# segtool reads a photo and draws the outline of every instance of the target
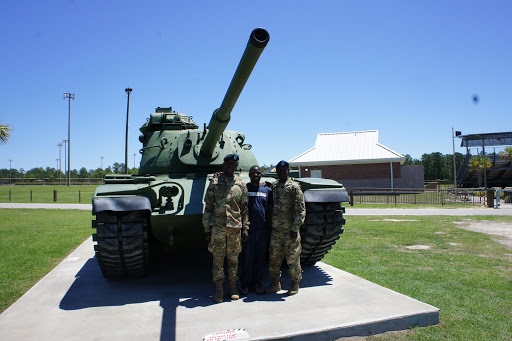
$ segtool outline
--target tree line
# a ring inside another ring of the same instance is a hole
[[[43,168],[42,166],[25,171],[23,168],[19,169],[12,168],[11,170],[7,169],[0,169],[0,179],[22,179],[28,182],[32,182],[36,180],[46,180],[50,182],[59,182],[60,179],[63,183],[67,177],[67,171],[63,171],[50,167]],[[112,174],[125,174],[125,164],[116,162],[112,165],[104,169],[100,168],[87,170],[84,166],[78,170],[73,168],[71,171],[71,179],[102,179],[105,175]],[[128,174],[138,174],[138,168],[128,168]],[[264,165],[260,168],[264,171],[275,166],[272,165],[268,166]]]
[[[25,181],[29,182],[37,180],[47,180],[51,182],[57,182],[61,179],[64,183],[67,176],[67,171],[63,171],[50,167],[43,168],[43,166],[26,171],[22,168],[18,170],[13,168],[11,170],[7,169],[0,169],[0,178],[11,178],[22,179]],[[70,172],[71,174],[71,179],[100,179],[109,174],[125,174],[125,164],[116,162],[112,165],[104,169],[100,168],[87,170],[84,166],[78,170],[73,168]],[[138,168],[128,168],[128,174],[138,174]]]
[[[453,154],[443,154],[439,152],[423,153],[420,159],[413,158],[408,154],[405,155],[405,160],[403,165],[422,165],[424,169],[424,180],[454,180]],[[0,178],[13,178],[30,180],[45,179],[52,181],[56,181],[66,178],[66,173],[50,167],[45,168],[39,167],[26,171],[23,169],[11,169],[11,173],[9,176],[9,169],[0,169]],[[71,179],[103,178],[106,174],[124,174],[124,163],[115,162],[113,165],[104,169],[100,168],[87,170],[84,166],[78,170],[71,170]],[[466,156],[460,153],[455,153],[456,172],[463,166]],[[509,146],[503,153],[499,153],[501,158],[510,158],[512,154],[512,150]],[[138,174],[138,168],[128,168],[128,174]],[[275,167],[271,164],[270,166],[264,165],[260,167],[262,171]]]
[[[449,180],[454,181],[454,169],[453,154],[444,154],[437,152],[428,154],[422,154],[421,159],[413,159],[410,155],[406,155],[404,165],[423,165],[424,169],[424,180]],[[512,161],[512,147],[506,147],[503,151],[496,155],[492,154],[480,155],[473,157],[469,164],[469,168],[475,170],[479,171],[483,169],[488,169],[492,167],[491,159],[500,158],[510,161]],[[457,173],[464,164],[465,160],[465,155],[460,153],[455,153],[455,167]]]
[[[429,154],[427,153],[422,154],[420,159],[413,158],[408,154],[405,155],[405,161],[403,165],[423,165],[424,171],[424,180],[454,180],[454,171],[453,154],[443,154],[439,152],[434,152]],[[456,172],[463,166],[466,156],[460,153],[455,153],[455,158]]]
[[[405,160],[404,165],[423,165],[424,169],[424,180],[431,180],[446,179],[453,180],[453,159],[452,154],[444,154],[436,152],[429,154],[423,154],[420,159],[414,159],[408,154],[405,155]],[[23,179],[26,181],[34,181],[40,179],[47,180],[53,182],[66,179],[67,171],[61,171],[52,167],[39,167],[26,171],[22,168],[18,170],[13,168],[9,174],[9,169],[0,169],[0,178],[10,178]],[[87,170],[85,167],[71,170],[71,179],[103,178],[107,174],[124,174],[124,163],[115,162],[113,165],[104,169],[100,168]],[[463,165],[465,156],[460,153],[456,153],[456,164],[457,170]],[[128,168],[128,174],[138,174],[138,168]],[[273,166],[261,165],[262,172],[273,167]]]

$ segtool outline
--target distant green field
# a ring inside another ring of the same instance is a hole
[[[95,185],[74,185],[70,186],[60,185],[25,185],[21,186],[0,186],[0,203],[5,203],[9,202],[18,203],[28,203],[32,202],[37,203],[91,203],[94,191],[97,186]],[[56,202],[54,190],[56,192]]]

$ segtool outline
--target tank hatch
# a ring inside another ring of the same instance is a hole
[[[164,108],[159,107],[155,109],[155,113],[152,113],[147,121],[140,129],[141,132],[149,131],[164,130],[180,130],[197,129],[198,125],[193,121],[192,117],[172,110],[172,107]]]

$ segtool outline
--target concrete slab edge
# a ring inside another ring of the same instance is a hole
[[[367,321],[347,326],[342,326],[330,329],[309,331],[304,330],[299,333],[291,335],[282,335],[275,337],[270,336],[268,337],[258,338],[258,340],[277,340],[290,341],[333,340],[338,338],[359,336],[362,337],[380,334],[385,332],[394,331],[404,331],[416,327],[422,327],[440,324],[440,310],[433,307],[434,310],[418,314],[403,316],[398,316],[393,318],[385,319],[378,321]]]

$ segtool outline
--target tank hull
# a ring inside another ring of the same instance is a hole
[[[184,178],[173,178],[166,176],[113,176],[106,180],[107,184],[97,188],[93,196],[93,212],[96,216],[93,226],[96,230],[93,237],[97,243],[95,247],[96,255],[104,276],[111,279],[141,277],[147,274],[149,267],[149,257],[162,257],[169,254],[178,255],[204,254],[207,247],[202,221],[205,192],[214,174],[210,174],[189,174]],[[311,265],[322,259],[344,231],[344,209],[339,203],[348,201],[348,195],[342,185],[332,180],[303,178],[296,179],[303,190],[306,203],[306,220],[301,230],[302,247],[301,262],[305,265]],[[245,182],[249,181],[248,172],[237,173]],[[263,182],[274,182],[274,178],[263,178]]]
[[[223,160],[227,155],[237,154],[239,158],[237,173],[244,181],[249,182],[248,172],[251,166],[258,164],[249,144],[245,144],[245,134],[226,130],[234,106],[269,39],[268,32],[260,28],[254,29],[220,107],[214,111],[209,123],[201,129],[190,116],[165,108],[158,107],[141,128],[139,140],[142,144],[142,156],[138,175],[108,175],[105,179],[105,185],[98,187],[93,196],[93,215],[97,216],[93,223],[96,256],[104,277],[111,279],[143,277],[148,272],[150,257],[160,257],[159,254],[187,254],[204,253],[207,247],[202,221],[204,209],[204,197],[208,186],[215,173],[223,170]],[[301,230],[304,251],[301,257],[303,264],[312,264],[321,259],[343,232],[344,218],[340,202],[348,201],[348,196],[342,185],[332,180],[314,179],[296,179],[302,187],[306,203],[306,222]],[[276,179],[261,179],[271,182]]]

